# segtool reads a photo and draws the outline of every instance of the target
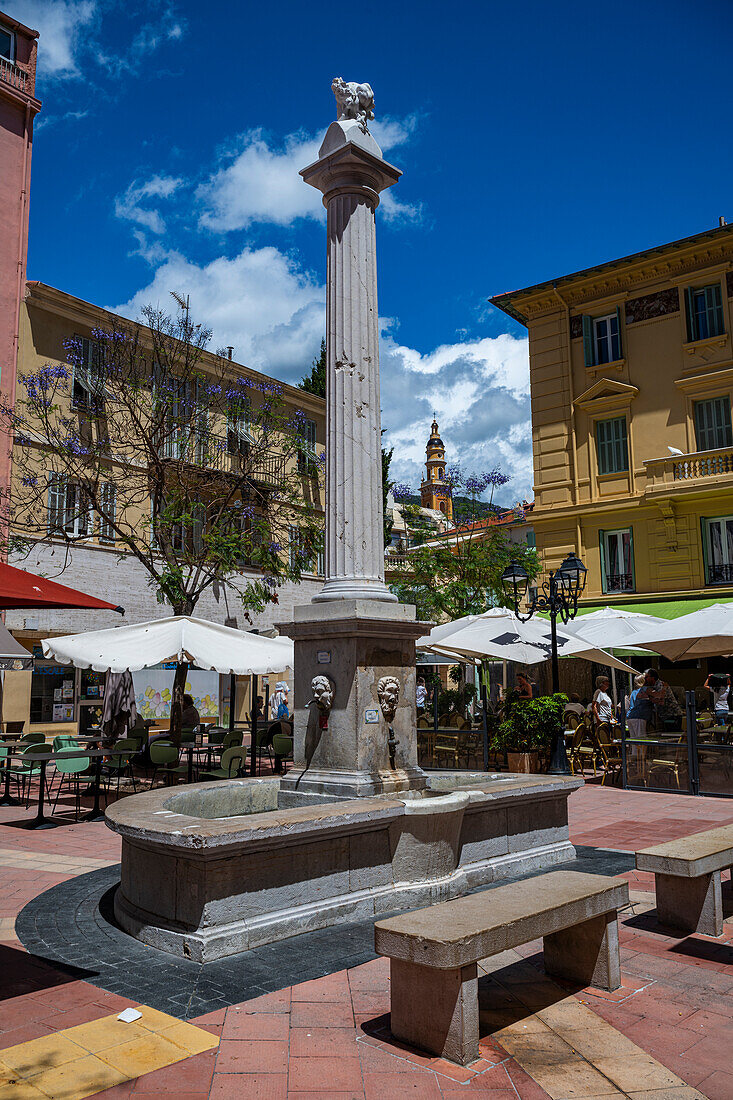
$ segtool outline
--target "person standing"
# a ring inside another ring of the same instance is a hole
[[[713,708],[717,724],[725,724],[728,718],[730,697],[730,689],[731,683],[729,674],[709,674],[703,687],[710,691],[713,697]]]
[[[641,674],[634,678],[635,687],[629,698],[629,704],[627,712],[627,722],[629,733],[632,738],[640,738],[646,736],[647,724],[653,717],[653,706],[649,695],[649,691],[645,685],[645,676]]]
[[[610,684],[608,677],[601,675],[596,678],[596,688],[592,700],[592,711],[596,724],[603,722],[615,723],[615,719],[613,702],[608,691]]]
[[[271,720],[285,719],[289,718],[288,698],[288,687],[287,682],[276,682],[276,690],[270,698],[270,716]]]
[[[660,678],[655,668],[648,668],[645,673],[645,685],[649,690],[648,695],[656,710],[657,717],[665,729],[676,730],[681,726],[682,711],[669,685]]]
[[[420,676],[417,678],[416,695],[416,704],[418,715],[422,715],[424,712],[427,700],[427,689],[424,677]]]

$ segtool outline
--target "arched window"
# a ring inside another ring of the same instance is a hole
[[[445,501],[441,501],[439,507],[441,512],[445,514],[446,508],[446,506]]]

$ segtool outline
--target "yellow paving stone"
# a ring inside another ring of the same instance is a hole
[[[659,1090],[684,1085],[682,1080],[640,1049],[637,1053],[598,1058],[593,1059],[594,1065],[620,1088],[627,1092],[632,1090],[639,1091]]]
[[[33,1078],[32,1084],[41,1090],[41,1094],[53,1100],[78,1100],[95,1094],[127,1080],[127,1075],[92,1055],[87,1055],[79,1059],[47,1070]]]
[[[152,1031],[159,1031],[171,1027],[180,1022],[178,1018],[142,1004],[139,1004],[134,1007],[142,1014],[140,1019],[134,1022],[139,1026]]]
[[[574,1050],[596,1066],[599,1059],[634,1057],[645,1053],[635,1043],[620,1032],[610,1026],[605,1028],[595,1029],[580,1029],[563,1031],[562,1035],[565,1041],[572,1046]]]
[[[613,1027],[589,1008],[583,1005],[573,997],[569,997],[536,1011],[539,1019],[562,1035],[567,1029],[588,1028],[611,1028]]]
[[[497,1031],[492,1032],[494,1036],[500,1043],[502,1040],[502,1036],[516,1036],[530,1034],[545,1033],[554,1034],[549,1025],[542,1020],[539,1015],[530,1015],[522,1019],[516,1020]]]
[[[96,1053],[106,1048],[123,1044],[137,1038],[145,1037],[150,1032],[134,1023],[120,1022],[115,1015],[72,1027],[63,1031],[63,1035],[70,1039],[89,1053]]]
[[[630,1100],[709,1100],[702,1093],[690,1086],[680,1086],[666,1089],[628,1093]]]
[[[47,1094],[40,1091],[28,1081],[16,1077],[8,1082],[4,1082],[0,1078],[0,1100],[48,1100]]]
[[[555,1100],[587,1100],[592,1097],[625,1097],[625,1093],[619,1089],[587,1062],[579,1058],[558,1064],[544,1064],[539,1061],[524,1067],[533,1079]]]
[[[28,1078],[48,1069],[84,1056],[87,1052],[66,1037],[62,1032],[60,1032],[4,1049],[2,1053],[3,1063],[22,1077]]]
[[[182,1060],[183,1053],[180,1047],[156,1034],[151,1032],[141,1038],[100,1051],[99,1057],[129,1078],[135,1078],[152,1071]]]
[[[179,1022],[174,1025],[161,1031],[161,1036],[180,1047],[189,1054],[197,1054],[214,1048],[219,1045],[218,1037],[196,1026],[183,1022]]]

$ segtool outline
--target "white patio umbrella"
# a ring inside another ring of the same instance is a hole
[[[669,620],[638,612],[630,612],[621,608],[605,607],[594,612],[578,616],[564,629],[591,644],[610,650],[636,648],[641,635],[657,628],[668,625]]]
[[[638,644],[659,654],[672,661],[733,654],[733,603],[719,603],[690,613],[672,620],[665,620],[664,625],[652,627],[638,637]]]
[[[551,657],[551,644],[550,625],[546,620],[534,618],[522,623],[513,612],[503,608],[493,608],[479,615],[470,615],[446,624],[438,625],[416,642],[418,647],[451,656],[486,657],[512,661],[531,665],[545,661]],[[575,656],[629,672],[635,671],[614,656],[576,636],[559,624],[557,629],[558,657]]]
[[[189,661],[199,668],[240,675],[264,675],[294,668],[293,641],[285,638],[267,638],[196,618],[183,616],[174,616],[158,620],[43,640],[43,654],[60,662],[98,671],[131,672],[173,661]]]

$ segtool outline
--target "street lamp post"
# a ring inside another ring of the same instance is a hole
[[[548,581],[543,584],[542,593],[534,596],[528,603],[527,614],[521,614],[520,606],[527,593],[529,580],[527,572],[519,562],[512,561],[502,574],[502,586],[506,597],[520,621],[526,622],[538,611],[548,612],[550,617],[552,685],[553,694],[559,692],[559,670],[556,623],[558,616],[564,624],[575,617],[579,598],[585,586],[587,569],[574,553],[570,553],[554,573],[550,573]],[[560,725],[553,736],[549,774],[562,775],[570,774],[562,729]]]

